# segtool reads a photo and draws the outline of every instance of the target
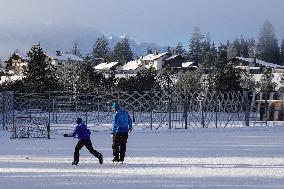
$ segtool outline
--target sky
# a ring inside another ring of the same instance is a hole
[[[213,40],[217,43],[226,41],[227,39],[232,40],[242,35],[246,38],[254,37],[257,39],[260,28],[265,20],[270,21],[275,28],[275,32],[279,40],[284,39],[284,15],[282,11],[284,6],[284,0],[0,0],[0,27],[9,26],[18,28],[25,27],[31,27],[39,24],[50,25],[54,24],[67,25],[72,25],[72,27],[93,27],[105,34],[123,35],[127,35],[139,42],[155,42],[161,45],[176,45],[179,41],[184,44],[188,43],[194,28],[198,26],[203,33],[210,33]]]

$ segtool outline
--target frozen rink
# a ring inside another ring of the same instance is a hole
[[[126,163],[122,165],[112,163],[111,135],[107,132],[98,132],[91,135],[94,147],[104,155],[104,164],[100,165],[97,161],[84,147],[81,151],[81,158],[78,166],[72,166],[73,152],[77,139],[71,138],[65,138],[60,135],[51,135],[52,139],[9,139],[11,134],[0,130],[0,189],[105,189],[130,189],[137,188],[142,189],[171,188],[213,189],[217,188],[228,189],[276,189],[284,188],[284,126],[269,127],[237,128],[215,129],[173,130],[151,131],[135,131],[129,135]]]

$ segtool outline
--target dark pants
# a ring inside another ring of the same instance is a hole
[[[86,140],[80,139],[77,144],[75,148],[74,157],[74,162],[77,162],[78,164],[79,160],[79,152],[83,146],[87,146],[86,147],[92,155],[93,154],[95,157],[100,158],[98,157],[102,154],[95,150],[94,149],[92,146],[91,140],[89,139]]]
[[[128,137],[128,133],[118,133],[113,136],[113,143],[112,147],[113,151],[114,160],[120,161],[124,161],[126,149],[126,145]]]

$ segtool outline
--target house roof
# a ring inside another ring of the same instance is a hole
[[[16,55],[20,57],[22,59],[27,61],[31,59],[27,56],[28,55],[20,51],[17,52],[15,52],[10,56],[9,60],[13,55]]]
[[[258,64],[259,64],[266,67],[277,68],[284,68],[284,66],[283,66],[276,64],[267,62],[257,59],[255,60],[257,65]],[[241,57],[237,57],[235,58],[249,63],[254,63],[254,58],[247,58]]]
[[[194,63],[195,62],[184,62],[186,63],[182,63],[182,67],[185,68],[192,66]]]
[[[143,57],[142,60],[147,61],[153,61],[158,59],[164,56],[164,55],[168,55],[170,53],[166,52],[163,52],[165,53],[155,54],[149,54]]]
[[[109,63],[102,63],[94,67],[96,70],[106,70],[110,69],[114,66],[118,64],[118,62],[111,62]]]
[[[177,55],[173,55],[171,56],[166,58],[165,61],[170,61],[175,59],[179,57],[184,60],[186,59],[181,55],[179,54],[175,54]]]
[[[45,54],[55,60],[63,61],[67,61],[69,60],[74,61],[81,62],[85,61],[83,59],[75,55],[67,53],[63,53],[59,56],[55,53],[48,53],[50,52],[46,53]]]
[[[141,61],[137,60],[133,60],[135,61],[131,61],[126,64],[123,66],[122,65],[122,70],[126,70],[124,71],[130,70],[134,70],[138,68],[141,64]]]

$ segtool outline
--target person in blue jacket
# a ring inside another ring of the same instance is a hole
[[[113,103],[112,108],[112,112],[114,112],[113,117],[112,126],[113,142],[112,146],[113,152],[114,159],[113,157],[113,162],[121,162],[123,163],[125,157],[126,149],[126,145],[128,137],[128,133],[132,131],[132,120],[129,115],[127,111],[120,107],[118,103]]]
[[[77,165],[79,161],[79,152],[83,146],[87,146],[86,147],[89,151],[92,154],[99,159],[99,163],[102,164],[103,164],[103,158],[102,154],[97,151],[93,148],[92,143],[90,139],[90,135],[91,133],[89,129],[87,129],[87,127],[85,123],[83,123],[82,119],[78,117],[76,121],[77,126],[76,126],[75,130],[72,135],[74,137],[76,137],[77,136],[79,140],[75,148],[74,156],[74,160],[72,163],[72,165]]]

